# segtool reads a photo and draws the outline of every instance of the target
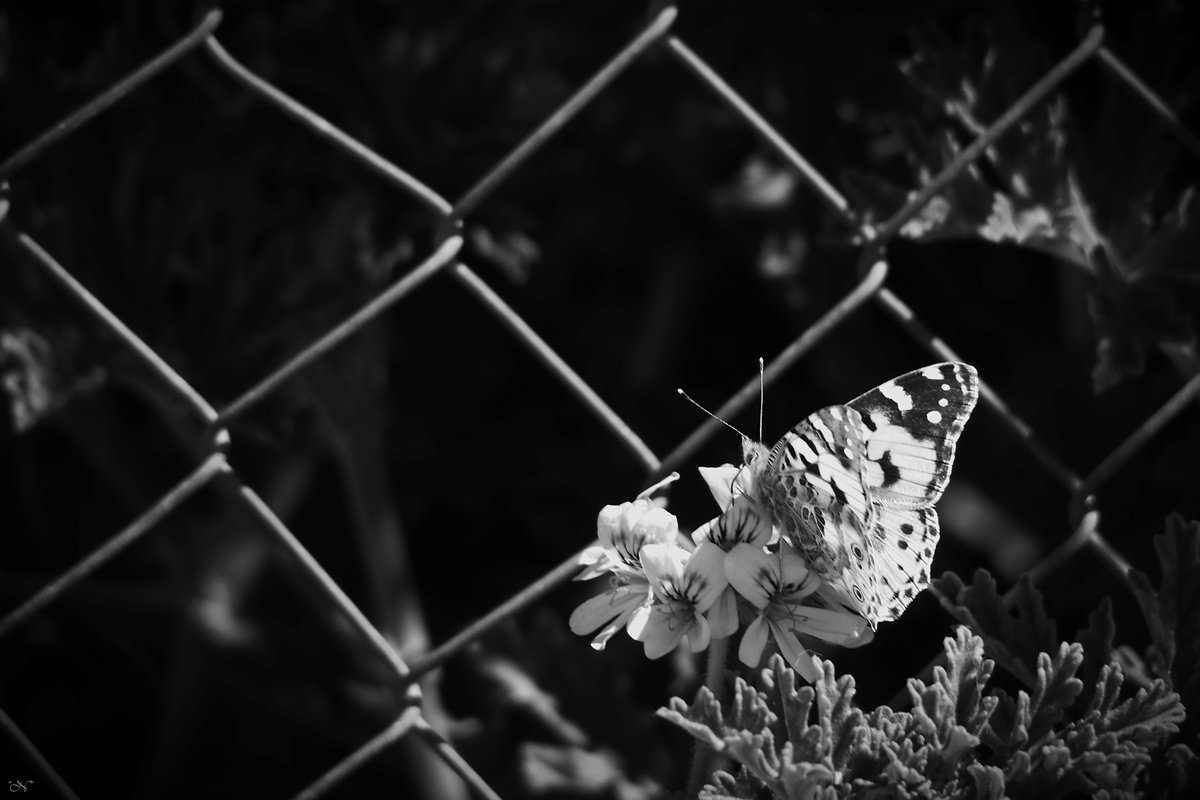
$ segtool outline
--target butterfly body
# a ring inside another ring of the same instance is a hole
[[[948,482],[958,437],[978,398],[978,378],[973,366],[945,362],[904,374],[845,404],[821,409],[801,421],[771,448],[746,440],[742,455],[749,474],[745,491],[765,508],[783,536],[793,544],[817,574],[871,624],[898,618],[917,593],[928,585],[930,564],[940,534],[934,505]]]

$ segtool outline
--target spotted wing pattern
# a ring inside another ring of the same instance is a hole
[[[944,491],[953,463],[957,440],[978,398],[977,370],[964,363],[940,363],[906,373],[841,406],[828,407],[809,416],[776,443],[769,456],[754,463],[754,485],[782,534],[788,537],[823,579],[853,603],[853,608],[872,624],[897,619],[920,591],[928,586],[932,559],[939,537],[939,522],[933,506]]]
[[[871,549],[874,555],[874,566],[878,577],[880,597],[880,613],[875,621],[890,621],[899,618],[918,593],[928,586],[932,559],[940,536],[937,512],[931,508],[913,509],[888,508],[876,502],[874,521],[871,536]]]
[[[978,398],[978,378],[975,368],[963,363],[941,363],[918,369],[895,378],[851,401],[847,405],[860,413],[866,430],[867,451],[866,482],[873,498],[892,508],[929,508],[939,499],[948,481],[954,458],[957,440]]]
[[[817,411],[802,421],[777,442],[762,465],[754,483],[760,490],[764,501],[781,530],[800,551],[812,569],[856,601],[857,611],[870,620],[879,613],[880,591],[868,537],[873,525],[873,509],[864,484],[865,445],[862,420],[857,412],[845,406],[833,406]]]

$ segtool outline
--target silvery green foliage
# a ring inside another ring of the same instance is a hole
[[[1072,643],[1059,643],[1055,623],[1045,613],[1040,593],[1026,579],[1019,583],[1013,605],[1006,607],[991,577],[980,570],[969,586],[949,572],[932,586],[945,608],[963,623],[945,641],[946,667],[935,667],[932,683],[909,679],[910,711],[881,706],[868,714],[854,704],[855,683],[851,676],[836,677],[832,664],[818,660],[819,674],[811,686],[802,684],[778,655],[753,686],[739,678],[727,707],[704,687],[690,706],[677,698],[658,713],[741,766],[736,774],[717,772],[700,796],[707,799],[776,797],[791,800],[830,798],[1047,798],[1082,793],[1109,798],[1190,797],[1200,777],[1200,761],[1192,749],[1198,725],[1185,717],[1185,702],[1196,698],[1200,674],[1200,526],[1173,515],[1156,543],[1164,578],[1156,590],[1144,574],[1131,572],[1131,585],[1148,622],[1152,642],[1145,665],[1126,652],[1143,677],[1130,687],[1113,649],[1115,632],[1109,602],[1101,603]],[[1024,687],[1014,695],[987,686],[997,665]]]
[[[884,705],[866,714],[854,704],[855,681],[849,676],[836,677],[831,663],[821,662],[821,674],[812,686],[798,685],[796,675],[776,656],[762,673],[757,689],[739,678],[729,705],[723,708],[708,688],[702,688],[690,706],[677,698],[659,714],[743,766],[737,776],[717,772],[702,798],[755,798],[763,788],[786,800],[859,797],[956,798],[1044,797],[1078,791],[1107,792],[1109,797],[1135,797],[1139,773],[1151,759],[1151,751],[1176,731],[1185,714],[1178,697],[1159,680],[1121,702],[1124,675],[1115,659],[1102,669],[1088,705],[1074,716],[1068,714],[1084,685],[1075,675],[1084,659],[1080,644],[1062,644],[1054,655],[1039,653],[1035,687],[1012,698],[1001,692],[985,692],[995,662],[984,657],[984,641],[962,626],[944,642],[948,666],[936,668],[932,683],[909,679],[912,711],[896,711]]]

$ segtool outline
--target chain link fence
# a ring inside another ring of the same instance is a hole
[[[489,311],[625,448],[647,485],[689,461],[721,428],[709,418],[665,456],[656,454],[559,354],[463,260],[462,222],[624,72],[653,50],[665,53],[756,133],[834,213],[856,230],[863,240],[857,285],[764,367],[768,387],[820,343],[835,335],[855,310],[874,302],[936,360],[972,360],[943,340],[888,285],[887,246],[930,200],[1082,68],[1098,69],[1133,94],[1199,159],[1200,142],[1138,76],[1105,46],[1104,30],[1096,27],[939,173],[915,191],[908,203],[880,225],[868,226],[844,195],[673,31],[678,9],[665,6],[562,105],[457,200],[448,199],[248,69],[222,46],[217,36],[221,13],[214,11],[170,47],[50,128],[0,165],[0,181],[14,175],[158,75],[189,58],[207,58],[235,82],[399,192],[418,202],[437,223],[437,238],[423,262],[222,407],[213,404],[195,389],[51,254],[7,216],[9,201],[0,195],[0,230],[25,257],[19,268],[42,271],[135,353],[204,427],[206,446],[191,471],[138,517],[33,594],[0,621],[0,640],[42,612],[64,593],[148,535],[203,488],[214,483],[236,498],[308,577],[324,602],[335,608],[390,669],[396,685],[408,691],[394,721],[362,744],[295,797],[319,798],[401,738],[414,736],[453,769],[480,798],[499,796],[426,721],[417,682],[498,625],[540,600],[579,572],[575,555],[412,663],[404,662],[390,643],[227,460],[229,424],[265,400],[284,383],[402,301],[433,276],[444,271]],[[980,391],[985,412],[1000,421],[1038,467],[1069,494],[1070,533],[1031,572],[1038,582],[1084,550],[1092,552],[1122,576],[1129,568],[1125,558],[1102,537],[1096,497],[1111,477],[1200,395],[1200,375],[1190,375],[1170,400],[1138,425],[1123,443],[1084,475],[1078,474],[983,380]],[[61,797],[77,798],[67,779],[2,710],[0,724]],[[721,405],[715,414],[730,419],[757,400],[760,385],[755,377]]]

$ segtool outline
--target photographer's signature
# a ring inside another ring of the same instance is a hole
[[[19,792],[26,792],[28,789],[34,782],[33,780],[19,781],[21,780],[11,780],[8,785],[9,791],[14,793]]]

